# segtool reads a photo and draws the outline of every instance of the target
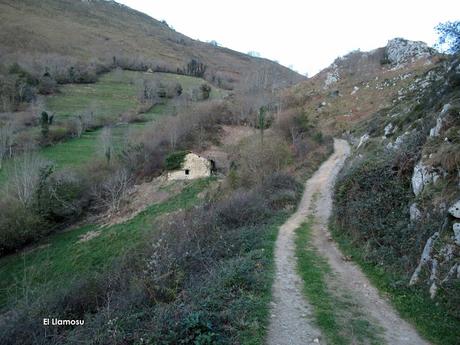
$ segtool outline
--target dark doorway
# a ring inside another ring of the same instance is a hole
[[[217,172],[217,169],[215,161],[211,159],[210,161],[211,165],[211,173],[213,174]]]
[[[185,175],[189,175],[190,171],[189,169],[185,169]]]

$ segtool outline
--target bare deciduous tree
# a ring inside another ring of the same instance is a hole
[[[12,158],[12,148],[14,141],[14,129],[11,123],[9,122],[4,125],[4,126],[0,127],[0,170],[2,169],[3,165],[3,161],[8,157]]]
[[[8,185],[8,191],[14,194],[12,195],[19,200],[22,205],[26,207],[30,205],[38,186],[41,170],[49,164],[45,160],[33,152],[29,152],[16,157],[15,159],[8,177],[9,184]]]
[[[109,127],[104,127],[101,132],[99,139],[100,144],[99,147],[101,153],[106,159],[108,164],[110,164],[113,154],[114,147],[113,146],[113,142],[112,129]]]
[[[108,209],[110,213],[118,212],[122,203],[126,198],[129,188],[133,181],[131,174],[127,168],[122,167],[115,170],[104,182],[97,186],[93,188],[93,193],[100,207],[103,208]]]

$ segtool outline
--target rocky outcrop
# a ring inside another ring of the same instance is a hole
[[[407,131],[401,135],[397,137],[394,143],[390,142],[387,144],[386,148],[390,150],[398,150],[411,133]],[[397,128],[396,128],[392,131],[394,132]]]
[[[420,194],[425,186],[428,184],[435,182],[439,179],[439,175],[432,167],[424,165],[421,161],[414,168],[414,170],[411,181],[414,194],[416,195]]]
[[[453,216],[456,218],[460,218],[460,200],[459,200],[453,204],[449,209],[448,212]]]
[[[370,138],[369,133],[368,135],[367,133],[362,136],[361,137],[359,142],[357,148],[358,149],[367,142]]]
[[[391,123],[389,123],[389,124],[385,126],[384,131],[384,136],[386,137],[392,134],[397,130],[397,126],[395,126]]]
[[[322,88],[326,89],[328,88],[339,81],[340,77],[337,65],[336,64],[332,64],[334,65],[331,65],[331,71],[329,71],[326,75],[326,76],[324,83],[324,87]]]
[[[445,115],[446,115],[451,107],[451,105],[450,104],[446,104],[441,111],[436,121],[436,126],[430,129],[430,135],[431,137],[435,137],[439,136],[444,124]]]
[[[456,244],[460,246],[460,223],[455,223],[453,224],[454,240],[455,244]]]
[[[430,264],[433,260],[432,255],[432,249],[434,245],[439,237],[439,232],[435,232],[427,241],[424,248],[421,256],[420,261],[409,282],[409,286],[416,284],[419,280],[419,277],[423,267],[426,265]]]
[[[389,41],[386,47],[385,52],[388,60],[394,65],[400,65],[405,63],[412,62],[424,57],[428,57],[433,56],[435,52],[432,48],[428,47],[426,43],[422,42],[411,41],[401,38],[396,38]]]
[[[410,218],[411,222],[417,221],[421,219],[422,214],[416,203],[412,203],[409,210],[410,214]]]

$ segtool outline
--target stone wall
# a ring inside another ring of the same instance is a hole
[[[199,156],[193,153],[190,153],[185,156],[183,166],[180,170],[176,170],[168,173],[168,180],[184,180],[201,178],[205,177],[209,177],[211,174],[211,163],[208,159]]]

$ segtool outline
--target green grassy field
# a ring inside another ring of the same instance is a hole
[[[122,255],[139,244],[146,232],[152,230],[152,224],[155,218],[163,214],[190,207],[199,200],[198,195],[209,183],[213,179],[202,179],[191,182],[178,194],[161,203],[152,205],[132,219],[124,223],[101,228],[95,225],[88,225],[70,231],[62,232],[48,237],[34,247],[0,259],[0,309],[20,299],[33,295],[35,291],[41,291],[46,285],[57,287],[70,282],[74,277],[80,277],[86,273],[98,271],[102,272],[111,264],[113,259]],[[91,231],[101,231],[100,235],[86,242],[78,242],[80,237]]]
[[[180,83],[183,88],[183,93],[190,93],[204,83],[203,79],[188,76],[166,73],[148,73],[121,70],[104,74],[96,84],[71,84],[61,86],[57,94],[46,98],[46,105],[49,110],[54,113],[57,122],[62,122],[70,117],[78,115],[88,111],[93,111],[95,117],[104,117],[116,121],[121,113],[131,110],[135,110],[139,105],[136,96],[136,81],[142,79],[155,79],[165,83]],[[40,153],[44,158],[54,163],[58,169],[81,166],[91,160],[97,153],[98,141],[100,130],[84,133],[81,137],[68,140],[42,149]],[[153,107],[143,115],[146,122],[115,126],[112,133],[116,144],[121,142],[127,133],[132,130],[141,130],[148,123],[160,117],[173,114],[175,110],[173,105],[167,102]],[[0,173],[0,187],[7,181],[7,173],[12,163],[7,161]],[[220,99],[226,95],[227,91],[212,87],[210,99]]]
[[[91,84],[72,84],[62,85],[59,89],[59,93],[46,98],[46,105],[48,109],[56,114],[56,120],[59,120],[78,115],[88,111],[92,111],[96,117],[103,117],[116,120],[121,113],[135,109],[140,105],[137,96],[138,87],[136,83],[141,80],[157,80],[164,83],[181,83],[184,93],[190,93],[195,89],[205,82],[203,79],[181,75],[162,73],[147,73],[131,71],[123,71],[119,70],[108,73],[100,77],[97,83]],[[225,91],[213,87],[210,98],[217,98],[221,97]]]

